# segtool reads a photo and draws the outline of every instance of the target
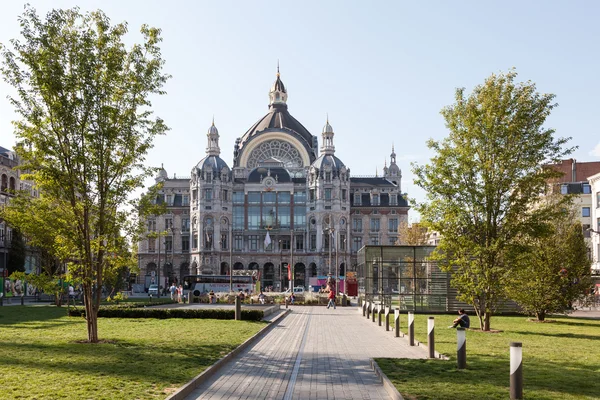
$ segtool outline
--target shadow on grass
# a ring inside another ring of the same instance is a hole
[[[161,343],[159,347],[153,348],[132,342],[124,341],[118,341],[114,343],[92,344],[72,344],[17,343],[3,341],[2,346],[8,353],[3,359],[8,365],[52,371],[76,372],[88,374],[92,376],[103,376],[112,375],[142,382],[186,382],[190,377],[190,370],[195,370],[197,374],[215,362],[237,346],[233,344],[205,345],[197,345],[192,349],[180,346]],[[62,359],[69,362],[55,362]],[[34,353],[36,357],[25,355]]]
[[[60,307],[52,306],[8,306],[6,307],[0,307],[0,326],[5,325],[22,324],[28,322],[44,322],[65,317],[67,314],[67,306]]]
[[[522,335],[540,336],[555,337],[560,338],[575,339],[596,340],[600,340],[600,335],[589,335],[585,334],[567,333],[560,333],[542,332],[520,331],[511,331],[514,333]]]
[[[567,320],[565,319],[554,319],[550,324],[550,326],[554,325],[575,326],[586,327],[591,328],[595,326],[594,323],[595,321],[597,324],[597,319],[579,317],[575,318],[576,317],[572,317]],[[590,321],[588,322],[577,322],[578,320],[583,321]]]
[[[509,359],[473,356],[468,359],[468,368],[464,370],[457,370],[455,361],[396,359],[376,359],[382,369],[405,398],[424,400],[428,399],[447,400],[460,398],[461,400],[504,399],[508,398],[509,382]],[[549,363],[545,360],[525,359],[523,370],[525,385],[524,392],[526,398],[539,400],[554,399],[562,399],[568,396],[590,396],[586,398],[596,398],[600,390],[597,378],[597,371],[589,366],[565,361],[558,363]]]

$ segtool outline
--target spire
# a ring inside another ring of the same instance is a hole
[[[396,155],[394,145],[392,142],[392,151],[390,157],[390,166],[386,173],[385,172],[386,177],[392,177],[395,179],[401,177],[401,171],[396,162]]]
[[[219,134],[214,122],[214,116],[213,114],[212,124],[208,130],[207,134],[207,138],[208,138],[206,151],[209,156],[216,156],[220,155],[219,140]]]
[[[322,138],[323,142],[321,150],[324,154],[335,154],[335,147],[333,143],[334,131],[332,127],[329,123],[328,114],[327,115],[326,125],[323,128],[322,134]]]
[[[376,166],[376,170],[375,177],[378,177],[378,170]]]
[[[279,105],[285,106],[287,101],[287,91],[283,83],[280,78],[279,59],[277,65],[277,69],[276,80],[272,86],[269,95],[270,101],[269,105],[272,107]]]

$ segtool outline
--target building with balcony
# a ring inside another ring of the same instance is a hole
[[[230,167],[220,156],[219,132],[213,121],[207,132],[206,154],[192,169],[189,177],[170,177],[163,167],[155,180],[163,184],[157,201],[166,202],[168,214],[151,218],[147,221],[149,233],[155,231],[168,232],[159,239],[149,236],[139,243],[139,265],[141,274],[136,281],[148,287],[158,274],[158,265],[162,266],[160,273],[162,286],[192,274],[229,274],[229,270],[256,270],[263,287],[277,290],[289,286],[287,264],[293,265],[295,286],[319,285],[329,274],[344,277],[347,270],[356,264],[356,252],[365,244],[392,244],[396,242],[399,224],[406,222],[409,208],[405,195],[401,191],[401,171],[397,164],[394,148],[381,176],[352,176],[349,168],[336,154],[334,142],[335,132],[328,119],[322,129],[320,148],[318,137],[311,134],[288,110],[288,93],[278,73],[269,93],[269,111],[235,141],[233,162]]]

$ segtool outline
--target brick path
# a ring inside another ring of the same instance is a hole
[[[187,399],[385,399],[389,398],[370,366],[369,357],[427,358],[426,349],[408,346],[405,340],[393,337],[393,334],[362,316],[355,307],[328,309],[324,307],[306,307],[294,306],[291,313],[258,342],[240,354],[213,377],[195,390]]]

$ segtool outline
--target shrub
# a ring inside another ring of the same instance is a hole
[[[148,308],[122,307],[123,305],[113,306],[101,306],[98,312],[98,317],[109,318],[149,318],[166,319],[170,318],[197,319],[234,319],[235,315],[235,310],[215,309],[180,309],[176,308],[172,309]],[[242,320],[257,321],[262,320],[264,313],[260,310],[242,310]],[[69,316],[85,317],[85,308],[74,307],[69,310]]]

